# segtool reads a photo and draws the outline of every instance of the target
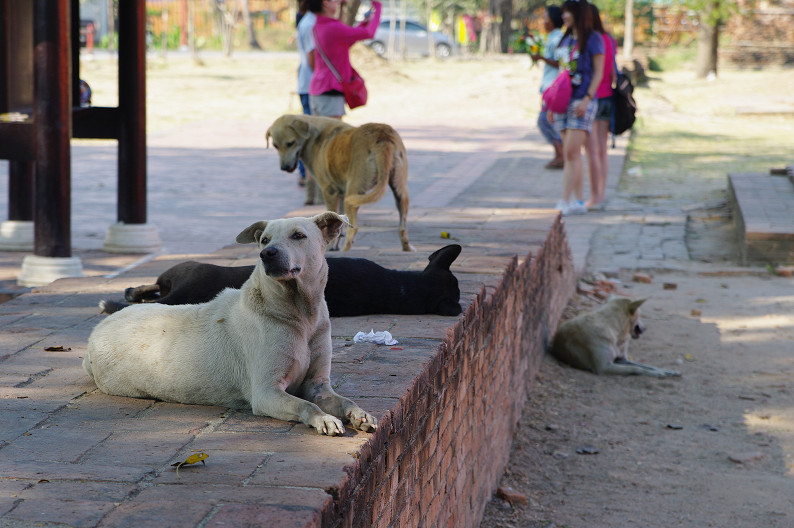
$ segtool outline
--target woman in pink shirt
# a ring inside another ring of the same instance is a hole
[[[382,6],[377,0],[372,2],[372,13],[356,27],[351,27],[338,20],[342,0],[309,0],[309,10],[316,14],[314,32],[316,53],[315,58],[315,67],[309,89],[311,114],[340,118],[345,114],[345,101],[341,85],[321,56],[319,50],[323,52],[343,79],[350,79],[353,70],[349,57],[349,49],[357,41],[373,38],[379,23]]]
[[[598,107],[592,130],[585,144],[585,150],[587,159],[590,184],[590,198],[586,203],[587,208],[593,210],[602,210],[605,197],[605,188],[608,171],[608,154],[607,145],[610,123],[613,111],[613,85],[616,80],[616,73],[614,69],[616,50],[616,44],[614,40],[604,29],[598,9],[595,5],[591,4],[594,30],[600,34],[604,42],[604,57],[603,76],[596,92]]]

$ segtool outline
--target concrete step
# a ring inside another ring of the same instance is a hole
[[[734,211],[734,223],[740,250],[740,261],[743,265],[756,264],[770,264],[777,265],[794,263],[794,185],[790,179],[784,175],[777,175],[761,173],[736,173],[728,175],[728,185],[729,195]]]

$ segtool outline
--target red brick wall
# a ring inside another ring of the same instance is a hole
[[[546,344],[574,287],[574,272],[562,225],[558,220],[540,251],[527,257],[520,265],[515,258],[497,287],[490,293],[484,288],[455,327],[451,329],[433,360],[416,380],[411,390],[381,422],[369,446],[361,452],[360,463],[334,500],[336,511],[325,525],[366,527],[477,526],[508,459],[512,436],[528,391],[536,373]]]

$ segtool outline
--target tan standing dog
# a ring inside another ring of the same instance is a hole
[[[398,133],[390,125],[371,123],[356,127],[333,118],[301,115],[285,115],[278,118],[267,131],[266,138],[269,147],[270,140],[279,153],[281,170],[293,172],[301,159],[312,174],[321,190],[327,209],[348,215],[351,226],[348,230],[343,248],[346,252],[353,245],[358,228],[357,212],[361,205],[378,201],[382,198],[388,185],[393,192],[399,214],[399,235],[404,252],[414,250],[408,239],[406,225],[409,202],[407,183],[408,165],[405,147]],[[330,249],[338,249],[338,242]]]
[[[328,268],[324,254],[327,243],[338,236],[345,219],[330,211],[308,218],[293,218],[256,222],[236,236],[239,243],[258,243],[260,258],[248,280],[238,289],[225,289],[209,303],[187,305],[143,304],[128,307],[106,318],[91,332],[83,366],[102,391],[113,395],[156,399],[173,402],[251,409],[254,414],[302,422],[313,427],[321,434],[335,435],[344,433],[343,420],[364,431],[374,431],[378,421],[352,401],[335,393],[330,384],[332,345],[329,315],[324,297]]]
[[[562,324],[554,335],[550,354],[559,360],[575,368],[586,370],[599,374],[642,374],[656,377],[679,376],[680,372],[667,370],[630,361],[628,355],[629,336],[635,340],[643,333],[645,328],[639,317],[639,307],[644,303],[645,299],[634,301],[624,297],[610,296],[609,300],[600,308],[592,312],[582,314]]]

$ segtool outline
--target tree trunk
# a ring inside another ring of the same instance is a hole
[[[502,53],[507,53],[509,44],[511,40],[512,29],[511,28],[513,4],[512,0],[501,0],[499,4],[499,12],[501,19],[499,30],[500,40],[499,45]]]
[[[631,59],[633,54],[634,40],[633,29],[634,31],[634,0],[626,0],[625,11],[624,15],[625,21],[624,30],[623,53],[623,58],[627,60]]]
[[[709,17],[708,11],[705,16],[701,17],[702,22],[698,31],[698,45],[696,61],[696,78],[701,79],[706,78],[710,73],[716,75],[717,71],[717,65],[719,29],[720,21],[716,21],[713,26],[710,22],[705,22]]]
[[[262,50],[261,46],[258,42],[256,36],[252,19],[250,15],[250,9],[249,0],[242,0],[241,5],[243,20],[247,30],[249,39],[249,46],[253,49],[258,50]]]
[[[434,50],[432,30],[430,26],[432,13],[432,5],[430,1],[427,1],[426,8],[427,32],[429,57],[434,58],[435,56]]]
[[[226,57],[231,57],[234,43],[234,33],[237,14],[237,6],[230,10],[223,0],[215,0],[215,9],[217,22],[221,35],[223,52]]]
[[[342,16],[342,21],[349,26],[355,26],[355,19],[358,12],[361,4],[361,0],[351,0],[344,5],[345,7],[345,11]]]
[[[108,27],[108,47],[109,51],[114,51],[115,47],[115,21],[116,11],[114,3],[114,0],[108,0],[108,21],[107,19]]]
[[[489,0],[489,6],[488,13],[483,25],[480,37],[480,53],[491,53],[501,50],[500,26],[497,22],[497,18],[499,14],[501,1],[497,0]]]

